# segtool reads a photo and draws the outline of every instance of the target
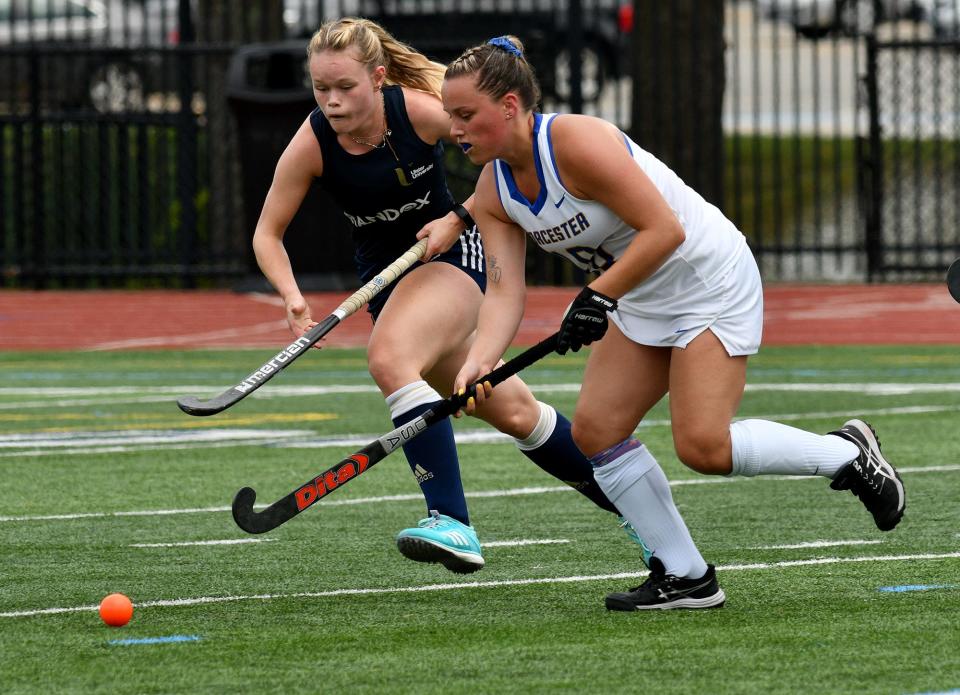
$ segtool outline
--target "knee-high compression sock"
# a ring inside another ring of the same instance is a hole
[[[858,456],[859,450],[855,444],[835,435],[819,435],[775,422],[756,419],[750,419],[732,423],[730,429],[732,444],[732,466],[731,475],[751,476],[772,474],[789,475],[818,475],[833,479],[839,470]]]
[[[622,514],[632,525],[643,542],[645,559],[649,565],[649,556],[654,556],[663,563],[666,573],[680,577],[699,578],[707,572],[707,567],[673,501],[668,482],[658,463],[645,446],[631,438],[590,458],[597,481]]]
[[[402,447],[409,464],[423,492],[428,511],[435,510],[469,525],[468,511],[462,484],[452,425],[448,419],[433,425]],[[438,393],[422,380],[404,386],[388,396],[386,400],[394,425],[398,427],[414,419],[442,400]]]
[[[540,417],[534,429],[526,438],[515,440],[518,449],[539,467],[547,473],[575,489],[603,509],[619,515],[617,508],[607,497],[594,478],[592,465],[572,440],[570,422],[551,406],[538,401]]]

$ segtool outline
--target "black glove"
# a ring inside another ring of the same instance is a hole
[[[576,352],[582,347],[602,338],[608,327],[607,312],[615,311],[618,304],[616,300],[593,290],[589,287],[585,287],[574,300],[562,321],[558,335],[557,352],[562,355],[569,350]]]

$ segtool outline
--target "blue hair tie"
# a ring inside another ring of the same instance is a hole
[[[505,36],[501,36],[490,39],[487,43],[507,51],[517,57],[522,59],[522,52],[518,47]]]

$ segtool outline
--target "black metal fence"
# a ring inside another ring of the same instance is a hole
[[[849,281],[941,279],[950,260],[960,254],[956,215],[958,144],[960,140],[960,46],[957,14],[945,11],[956,3],[898,0],[816,3],[793,0],[755,0],[727,4],[726,25],[727,49],[724,127],[725,157],[723,209],[747,235],[766,279]],[[835,8],[811,14],[812,6]]]
[[[960,246],[960,43],[954,40],[882,41],[871,38],[868,45],[865,88],[869,117],[869,135],[861,154],[868,270],[872,278],[909,278],[942,276],[944,269],[957,257]]]
[[[698,49],[691,37],[631,32],[632,4],[613,0],[266,0],[13,0],[8,14],[0,16],[0,287],[187,286],[248,285],[258,276],[248,244],[276,155],[310,107],[308,90],[276,110],[268,143],[259,145],[256,177],[241,163],[251,156],[249,130],[230,96],[229,65],[246,44],[292,40],[296,52],[323,18],[344,14],[368,15],[433,58],[444,61],[491,35],[513,33],[523,38],[544,86],[544,110],[570,110],[599,115],[630,131],[632,119],[652,104],[632,103],[632,74],[646,80],[649,73],[635,67],[633,38],[663,42],[664,57]],[[937,277],[958,251],[960,55],[954,18],[932,14],[922,2],[880,2],[866,18],[863,4],[838,0],[830,12],[804,16],[802,0],[727,0],[723,31],[726,42],[723,111],[723,161],[709,163],[722,179],[720,207],[746,232],[767,280],[863,280]],[[301,247],[297,270],[313,288],[353,286],[350,241],[341,216],[318,191],[292,223],[287,242]],[[568,265],[531,255],[531,282],[582,282]],[[476,172],[456,151],[450,151],[451,186],[459,199],[466,196]],[[671,60],[657,66],[668,94],[703,88],[695,84],[671,84]],[[264,89],[297,90],[288,80],[271,85],[269,69],[261,75]],[[640,141],[671,163],[671,150]],[[47,16],[62,6],[67,17]]]
[[[192,286],[239,277],[250,271],[248,234],[240,227],[236,129],[226,104],[224,75],[238,42],[268,37],[264,2],[257,7],[235,2],[237,13],[212,12],[205,23],[196,22],[191,4],[175,0],[104,2],[77,0],[14,0],[9,15],[0,17],[0,225],[3,231],[0,261],[5,286]]]

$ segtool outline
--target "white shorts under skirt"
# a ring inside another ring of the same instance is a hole
[[[628,338],[639,344],[657,347],[685,347],[702,332],[709,329],[717,336],[730,356],[749,355],[757,353],[761,342],[763,319],[763,297],[761,279],[755,259],[747,248],[739,258],[704,286],[701,292],[687,293],[673,301],[661,302],[654,308],[648,305],[639,306],[623,301],[612,315],[613,321]]]

